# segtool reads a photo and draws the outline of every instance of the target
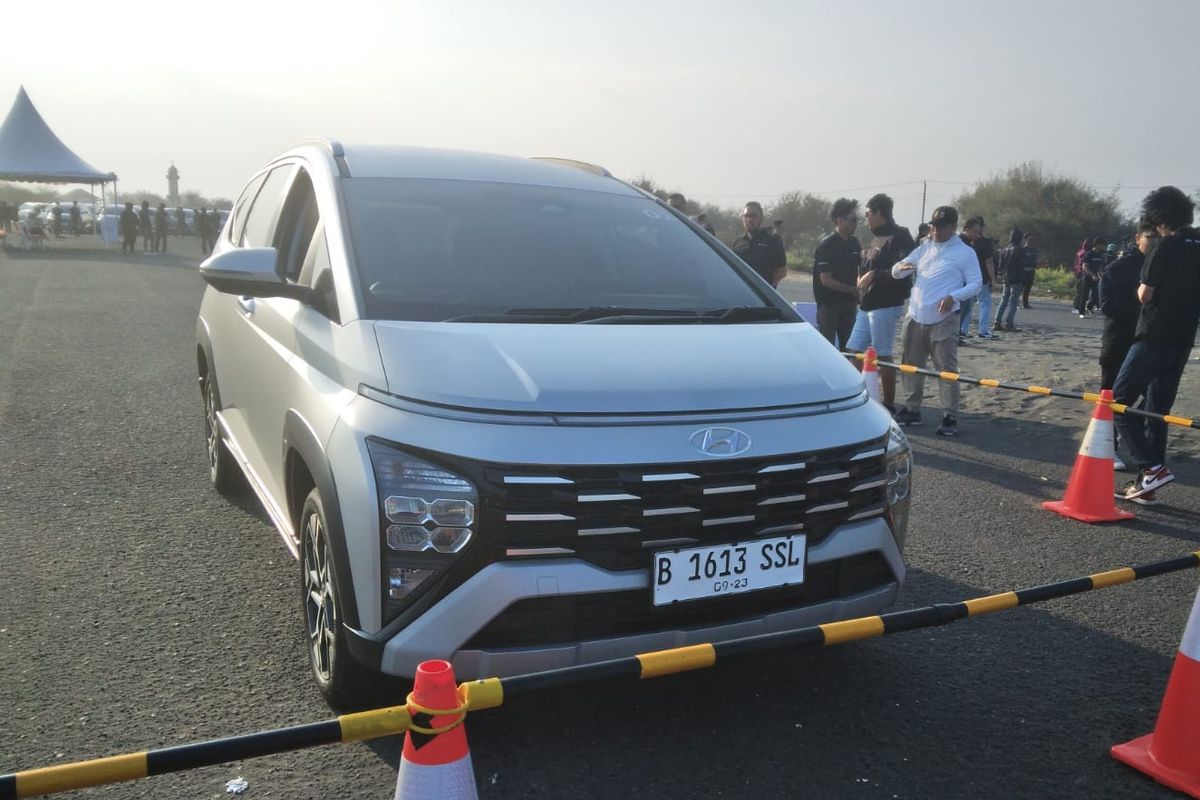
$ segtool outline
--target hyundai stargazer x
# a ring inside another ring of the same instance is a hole
[[[326,141],[299,146],[266,165],[244,188],[201,275],[207,283],[195,332],[211,481],[224,492],[248,483],[299,564],[298,594],[314,679],[333,705],[353,705],[380,673],[409,677],[426,658],[446,658],[462,677],[500,676],[605,660],[663,648],[771,632],[878,612],[892,603],[903,580],[911,466],[909,445],[882,406],[868,399],[859,373],[731,250],[658,199],[588,164],[400,147],[352,147]]]

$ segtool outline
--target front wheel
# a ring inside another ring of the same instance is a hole
[[[302,595],[308,655],[312,672],[319,689],[329,705],[336,710],[363,708],[382,700],[379,693],[390,683],[380,674],[374,673],[354,660],[346,645],[346,635],[341,622],[339,595],[326,516],[319,491],[314,488],[306,498],[301,515],[301,552],[300,556]],[[395,698],[387,698],[386,705],[398,702]]]

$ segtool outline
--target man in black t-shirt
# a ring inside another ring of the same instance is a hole
[[[861,245],[854,235],[858,220],[858,202],[847,198],[840,198],[832,204],[831,217],[836,230],[819,244],[814,253],[814,295],[817,306],[818,327],[827,340],[842,349],[847,348],[857,311],[859,297],[858,274],[861,261]]]
[[[1163,238],[1144,260],[1138,294],[1141,307],[1134,340],[1112,387],[1115,402],[1134,407],[1143,397],[1145,410],[1161,415],[1170,413],[1186,363],[1195,344],[1197,328],[1200,323],[1200,232],[1193,228],[1194,204],[1179,188],[1168,186],[1154,190],[1143,200],[1141,218]],[[1116,493],[1119,498],[1147,505],[1156,504],[1156,490],[1175,479],[1166,465],[1167,423],[1121,413],[1116,420],[1116,427],[1130,454],[1132,466],[1139,471],[1136,478]]]
[[[773,287],[777,287],[779,283],[786,275],[786,253],[780,239],[762,228],[763,212],[761,204],[755,201],[749,201],[745,206],[742,215],[742,220],[745,234],[732,242],[730,248]]]
[[[968,218],[959,237],[974,250],[979,264],[982,284],[979,296],[962,303],[960,310],[961,323],[960,328],[960,345],[968,335],[973,308],[977,298],[980,311],[978,326],[978,335],[985,339],[998,339],[991,331],[992,294],[994,282],[993,246],[991,240],[983,235],[984,221],[981,216]]]

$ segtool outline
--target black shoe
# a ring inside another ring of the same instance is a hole
[[[957,418],[953,415],[949,414],[945,414],[940,425],[936,430],[937,434],[943,436],[956,436],[958,431]]]
[[[894,418],[897,423],[903,426],[914,426],[922,424],[922,418],[919,412],[910,411],[907,407],[902,407],[895,413]]]

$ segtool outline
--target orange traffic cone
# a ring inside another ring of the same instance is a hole
[[[876,351],[873,346],[868,346],[865,355],[863,365],[863,378],[869,398],[877,402],[881,402],[880,387],[880,380],[878,370],[878,359]]]
[[[1198,591],[1169,680],[1154,732],[1124,744],[1111,747],[1111,753],[1114,758],[1147,774],[1160,783],[1195,798],[1200,798],[1200,593]]]
[[[1042,507],[1074,519],[1090,523],[1132,519],[1135,515],[1115,508],[1113,492],[1114,470],[1114,436],[1112,411],[1108,404],[1112,402],[1111,390],[1103,390],[1074,465],[1063,500],[1043,502]]]
[[[400,763],[394,800],[477,800],[477,790],[463,722],[466,707],[459,695],[451,663],[441,660],[431,660],[419,665],[408,704],[413,724],[405,738]]]

